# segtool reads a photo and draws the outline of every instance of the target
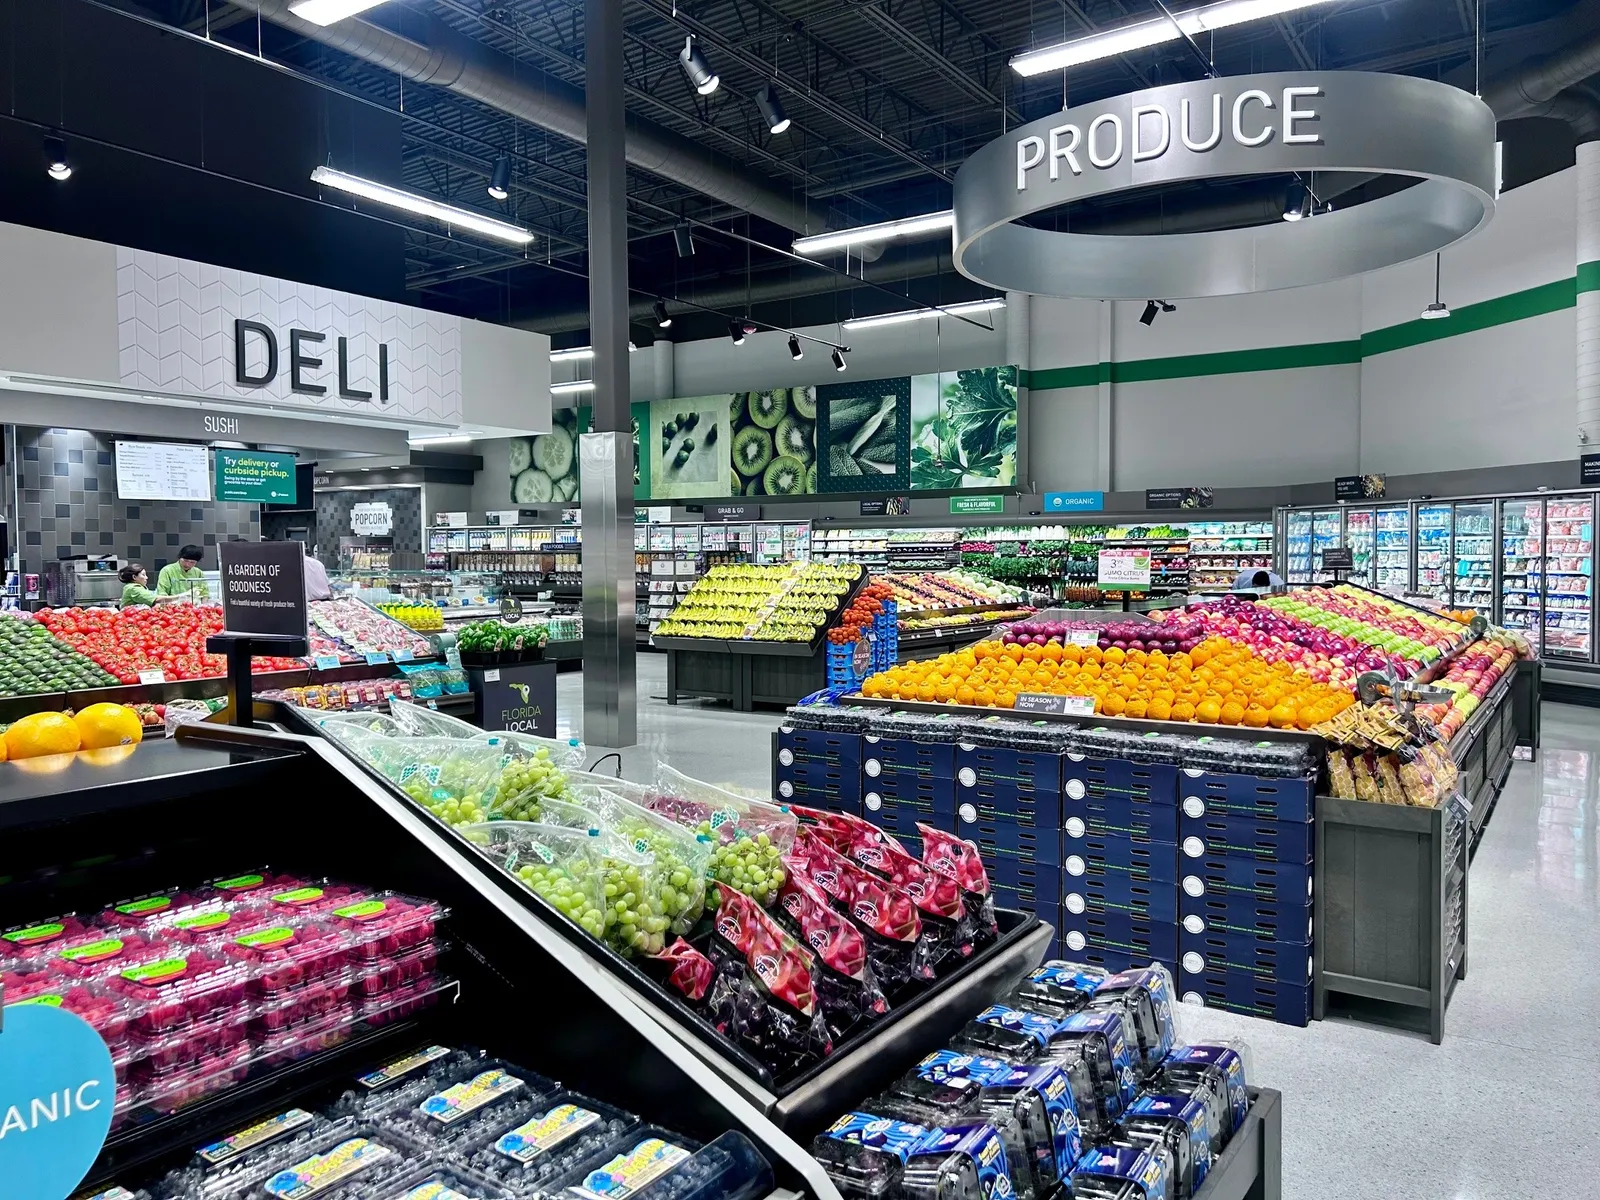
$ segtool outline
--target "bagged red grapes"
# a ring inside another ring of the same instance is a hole
[[[967,913],[959,887],[955,880],[931,870],[911,855],[894,838],[857,836],[852,842],[848,856],[911,897],[920,912],[925,932],[931,943],[932,961],[936,972],[952,970],[972,954],[977,943],[978,925]]]
[[[711,960],[680,936],[658,954],[647,956],[641,964],[649,974],[678,993],[693,1006],[698,1006],[704,1001],[713,981],[715,967]]]
[[[878,984],[869,961],[867,939],[858,927],[828,904],[827,898],[810,879],[792,871],[782,890],[777,911],[781,920],[815,953],[818,965],[817,984],[824,1015],[834,1039],[842,1038],[859,1023],[872,1020],[888,1011],[888,1001]]]
[[[978,945],[982,945],[998,936],[990,885],[978,848],[973,842],[962,839],[947,831],[919,822],[917,826],[923,841],[923,865],[938,874],[955,879],[962,892],[963,900],[975,923]]]

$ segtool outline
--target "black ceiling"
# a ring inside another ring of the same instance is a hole
[[[441,87],[410,82],[220,0],[0,0],[0,218],[253,269],[468,315],[560,331],[562,343],[583,342],[586,280],[583,146]],[[1006,67],[1016,51],[1158,13],[1150,0],[677,0],[626,0],[629,114],[693,140],[720,164],[841,223],[881,220],[949,206],[949,178],[969,153],[1010,126],[1061,107],[1061,75],[1023,81]],[[658,295],[787,326],[825,322],[851,314],[979,295],[927,242],[893,251],[869,269],[870,288],[827,267],[799,265],[765,247],[787,247],[794,233],[640,169],[630,169],[631,284],[638,304]],[[1386,70],[1472,83],[1475,5],[1485,10],[1482,59],[1485,80],[1596,31],[1600,6],[1580,0],[1347,0],[1219,33],[1211,50],[1220,74],[1299,68]],[[583,0],[389,0],[364,18],[428,46],[462,44],[467,55],[502,54],[529,77],[583,87]],[[307,176],[323,162],[518,220],[540,234],[529,252],[508,251],[320,194]],[[1083,67],[1070,80],[1072,102],[1202,75],[1195,52],[1179,43]],[[1518,121],[1506,129],[1508,185],[1570,164],[1573,139],[1558,122]],[[686,32],[695,32],[724,85],[709,100],[693,94],[676,61]],[[51,128],[63,131],[78,171],[66,186],[44,177],[40,141]],[[772,80],[794,124],[777,138],[765,132],[751,96]],[[513,193],[503,205],[485,195],[486,176],[500,153],[513,158]],[[1214,189],[1142,198],[1146,212],[1217,202]],[[688,313],[673,335],[709,336],[722,330],[726,316]],[[683,218],[697,222],[695,257],[679,259],[670,231]]]

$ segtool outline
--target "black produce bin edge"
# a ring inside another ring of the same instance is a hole
[[[308,736],[407,809],[408,814],[448,841],[504,893],[539,915],[546,925],[601,968],[631,985],[630,994],[644,993],[654,1019],[666,1018],[675,1029],[684,1031],[678,1038],[781,1126],[816,1115],[823,1106],[830,1106],[817,1119],[833,1118],[874,1089],[855,1089],[849,1097],[838,1096],[839,1087],[810,1090],[804,1106],[785,1113],[783,1101],[808,1088],[820,1077],[841,1078],[841,1063],[856,1071],[885,1051],[890,1034],[894,1043],[920,1045],[920,1051],[895,1071],[895,1075],[947,1039],[942,1036],[930,1041],[901,1033],[906,1024],[927,1028],[926,1009],[949,1012],[959,997],[963,1010],[975,977],[1015,976],[1015,982],[1042,959],[1054,930],[1030,914],[1000,910],[1000,938],[936,985],[911,998],[873,1026],[869,1037],[845,1042],[833,1055],[793,1078],[778,1081],[754,1058],[716,1032],[713,1027],[640,969],[595,940],[489,860],[451,828],[401,797],[387,780],[312,730]],[[990,1003],[1004,988],[994,988],[982,1003]],[[984,1005],[971,1006],[972,1015]]]
[[[1251,1087],[1250,1106],[1243,1125],[1237,1130],[1226,1148],[1214,1162],[1205,1182],[1194,1195],[1195,1200],[1282,1200],[1282,1095],[1276,1089]]]

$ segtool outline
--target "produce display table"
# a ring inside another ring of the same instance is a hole
[[[757,704],[787,706],[826,686],[826,640],[821,638],[814,644],[723,640],[656,636],[655,646],[666,651],[668,658],[667,703],[675,705],[682,699],[711,699],[729,702],[735,711],[752,711]]]

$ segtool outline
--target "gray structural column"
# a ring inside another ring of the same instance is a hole
[[[628,330],[628,256],[626,210],[623,20],[621,0],[586,0],[587,152],[590,317],[595,385],[590,433],[581,437],[579,451],[583,525],[584,709],[583,736],[588,743],[620,749],[637,742],[635,592]]]
[[[1576,302],[1576,383],[1577,419],[1580,436],[1580,454],[1600,453],[1600,141],[1580,142],[1576,147],[1577,199],[1576,258],[1577,287]]]

